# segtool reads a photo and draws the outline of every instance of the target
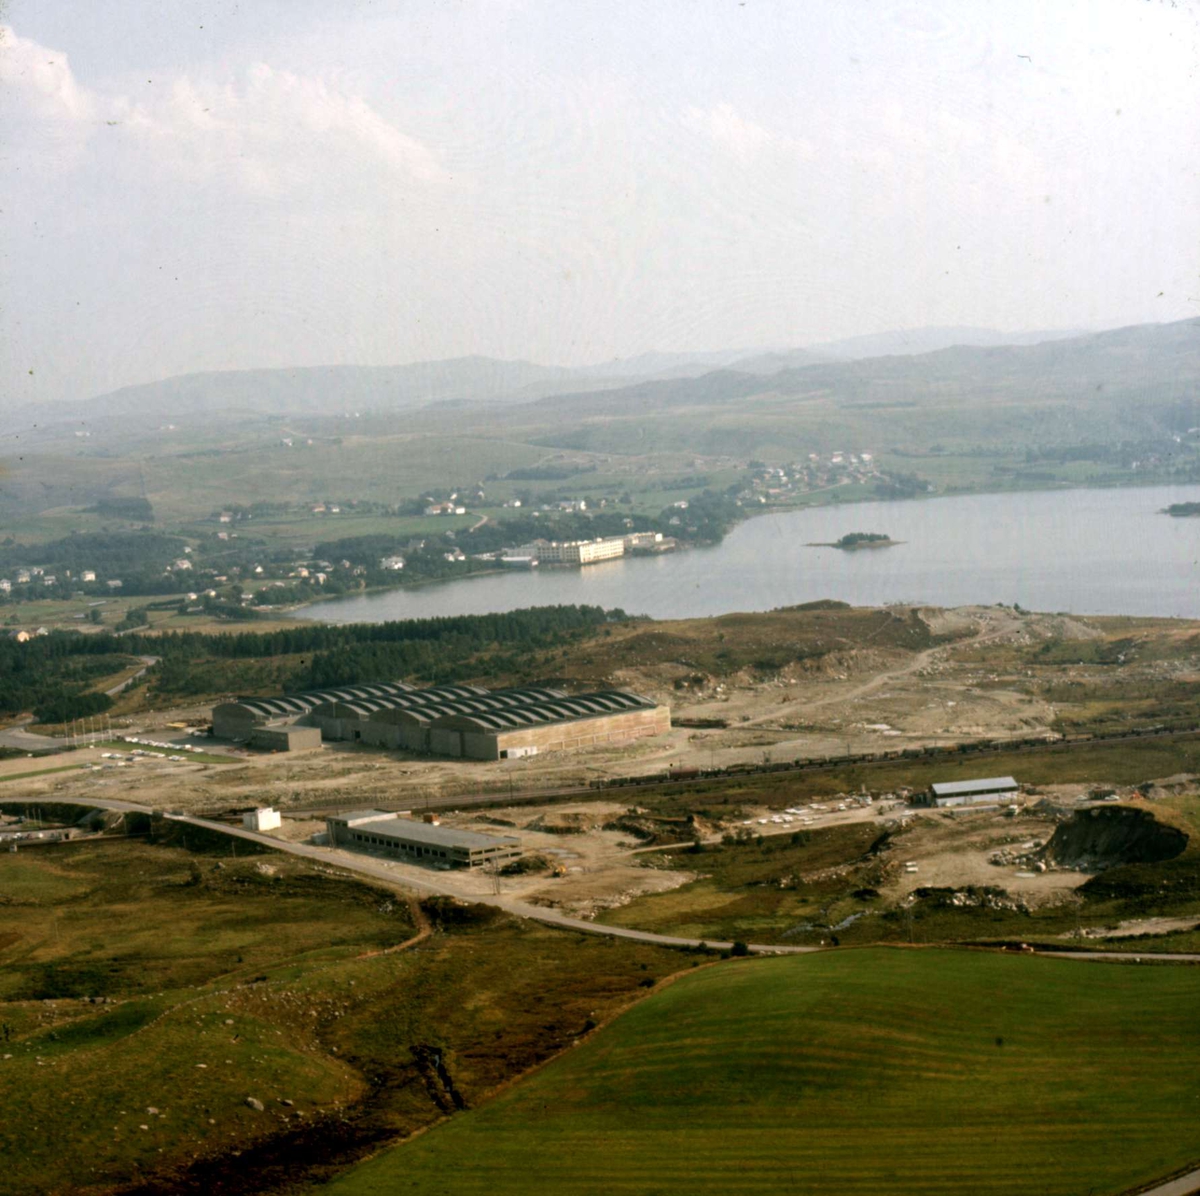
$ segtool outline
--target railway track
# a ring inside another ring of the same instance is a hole
[[[595,780],[584,786],[518,790],[426,798],[419,801],[384,803],[399,808],[434,811],[486,806],[532,805],[597,797],[613,790],[638,789],[681,790],[700,780],[718,787],[768,775],[833,771],[848,767],[879,768],[905,764],[931,764],[963,761],[1004,754],[1062,753],[1089,747],[1150,740],[1174,740],[1200,737],[1200,726],[1177,728],[1158,726],[1125,732],[1070,736],[1054,740],[1004,740],[834,757],[811,758],[757,765],[750,764],[710,769],[673,769],[666,773]],[[288,806],[290,812],[326,813],[355,807],[362,802]]]

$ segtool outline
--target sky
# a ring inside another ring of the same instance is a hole
[[[390,364],[477,354],[577,366],[649,352],[800,346],[847,336],[931,325],[974,325],[1007,330],[1109,327],[1200,316],[1200,0],[951,0],[947,3],[888,0],[421,0],[0,0],[0,407],[89,397],[125,385],[201,370],[329,364]]]

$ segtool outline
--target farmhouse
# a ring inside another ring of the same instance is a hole
[[[331,816],[326,821],[330,845],[384,854],[394,858],[446,867],[479,867],[490,863],[514,859],[521,855],[520,839],[509,836],[493,836],[407,819],[378,810],[366,810]]]
[[[980,804],[995,804],[999,801],[1010,801],[1019,793],[1019,785],[1012,776],[964,781],[933,783],[924,803],[931,806],[946,807]]]
[[[271,698],[246,698],[218,705],[213,710],[213,734],[219,737],[284,751],[317,745],[322,738],[459,758],[498,760],[561,750],[619,743],[658,735],[670,730],[670,708],[619,689],[573,696],[548,687],[527,687],[493,691],[470,685],[418,689],[401,682],[353,686]]]

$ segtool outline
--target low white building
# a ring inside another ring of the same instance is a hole
[[[281,813],[270,806],[256,809],[247,813],[243,817],[243,825],[245,829],[261,832],[281,828]]]

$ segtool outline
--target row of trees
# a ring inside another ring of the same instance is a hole
[[[126,664],[123,645],[110,636],[91,637],[71,632],[37,637],[24,643],[8,638],[0,639],[0,714],[11,715],[32,711],[40,722],[56,722],[102,712],[113,704],[106,695],[89,691],[96,682],[121,670]],[[100,653],[80,652],[77,647],[92,638],[106,641],[106,651]]]
[[[155,655],[162,659],[151,674],[159,691],[183,694],[273,686],[295,690],[354,683],[411,678],[431,683],[454,678],[481,655],[496,654],[511,660],[565,642],[627,617],[623,611],[590,606],[548,606],[498,614],[334,626],[317,623],[272,631],[221,634],[173,633],[164,635],[58,632],[23,643],[0,639],[0,714],[49,709],[61,698],[67,703],[52,710],[66,719],[106,710],[89,686],[123,668],[134,654]]]

